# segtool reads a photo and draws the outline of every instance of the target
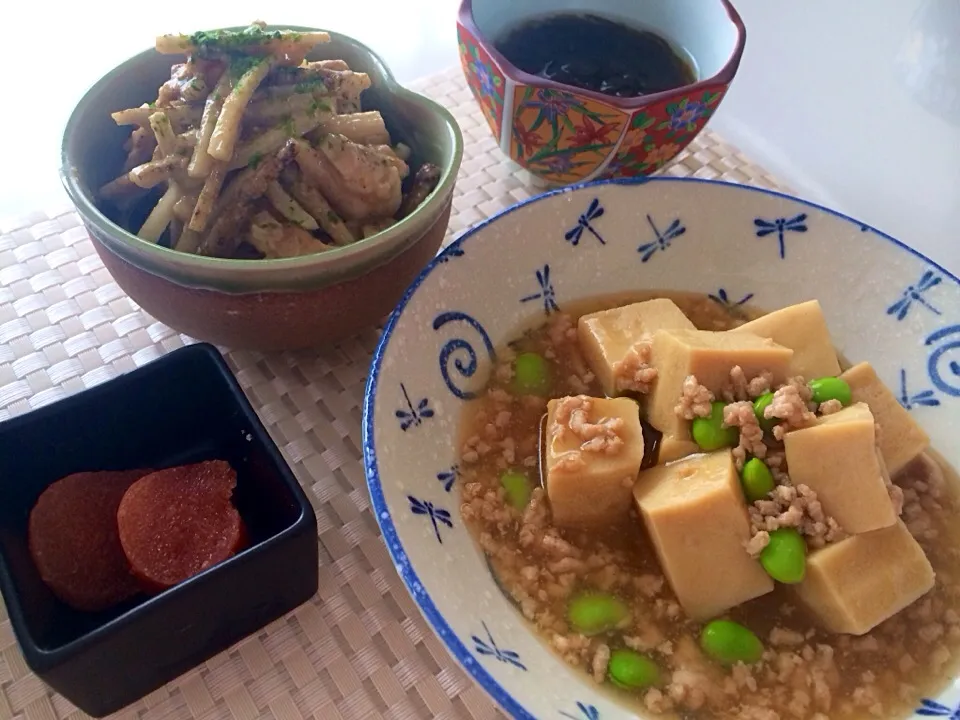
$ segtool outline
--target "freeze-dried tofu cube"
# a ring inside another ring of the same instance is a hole
[[[808,380],[823,377],[839,375],[841,371],[835,349],[819,301],[813,300],[774,311],[730,331],[734,333],[745,332],[771,339],[777,343],[794,350],[790,372],[791,376],[802,376]]]
[[[811,553],[807,559],[805,580],[791,588],[810,610],[824,629],[837,633],[862,635],[908,606],[934,587],[935,574],[921,547],[911,535],[903,523],[899,521],[889,527],[850,537]]]
[[[690,330],[661,330],[654,334],[651,358],[652,365],[657,369],[658,378],[645,403],[648,421],[660,431],[679,440],[690,440],[689,421],[679,417],[674,411],[682,394],[684,380],[690,375],[715,394],[730,383],[730,370],[739,365],[747,378],[753,378],[764,372],[771,372],[774,383],[783,383],[787,378],[793,351],[770,340],[752,334]]]
[[[811,426],[789,432],[784,436],[787,466],[793,485],[806,485],[815,491],[825,513],[833,517],[846,532],[852,535],[891,526],[897,518],[887,490],[888,477],[877,453],[874,417],[865,403],[857,403],[835,413],[821,417]]]
[[[637,388],[634,377],[637,364],[631,353],[641,352],[634,347],[637,343],[650,338],[655,331],[662,329],[695,329],[693,324],[671,299],[654,299],[585,315],[580,318],[578,324],[578,334],[581,350],[588,364],[601,383],[605,393],[612,397]]]
[[[910,414],[890,391],[879,379],[873,367],[867,361],[856,365],[845,371],[841,376],[851,387],[853,402],[865,402],[870,408],[875,420],[880,426],[879,446],[890,474],[895,475],[913,459],[928,447],[930,443],[928,435],[914,420]]]
[[[627,398],[592,398],[584,396],[573,396],[549,401],[545,433],[545,483],[554,521],[559,526],[594,526],[621,522],[628,514],[631,504],[631,491],[643,460],[644,445],[637,403]]]
[[[698,455],[671,464],[641,471],[633,493],[665,574],[680,603],[691,618],[701,620],[712,618],[735,606],[773,590],[774,583],[757,561],[748,555],[744,547],[751,536],[748,512],[730,449]]]

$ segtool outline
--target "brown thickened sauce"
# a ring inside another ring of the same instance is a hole
[[[573,532],[553,527],[546,499],[538,486],[523,516],[506,503],[498,481],[504,469],[519,469],[535,482],[539,476],[539,433],[547,399],[512,394],[506,362],[494,369],[488,392],[467,406],[462,419],[461,515],[486,556],[497,583],[546,644],[567,663],[592,676],[598,644],[639,649],[659,664],[664,681],[652,690],[629,692],[615,689],[599,674],[597,689],[612,694],[642,717],[738,720],[858,720],[908,717],[924,698],[935,697],[952,678],[960,655],[960,478],[935,450],[927,450],[892,479],[905,493],[903,521],[920,544],[937,574],[936,586],[923,598],[863,636],[838,635],[820,630],[783,586],[724,614],[752,630],[765,643],[765,659],[756,666],[721,667],[704,656],[697,643],[702,625],[686,618],[666,580],[640,518],[634,513],[625,524],[598,532]],[[498,354],[501,360],[518,352],[536,352],[548,359],[552,380],[551,397],[581,394],[602,397],[604,393],[583,360],[574,331],[579,315],[654,298],[670,297],[700,330],[727,330],[761,314],[742,307],[729,308],[701,294],[648,292],[593,298],[552,317],[546,325],[522,332]],[[583,588],[615,593],[631,608],[631,626],[605,636],[585,638],[567,625],[566,610],[569,597]],[[537,537],[551,536],[551,542],[528,542],[532,527]]]

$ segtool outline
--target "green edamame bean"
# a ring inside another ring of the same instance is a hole
[[[781,528],[770,532],[770,542],[762,551],[760,557],[760,563],[766,571],[773,579],[786,584],[795,584],[804,580],[805,572],[806,545],[803,538],[795,528]]]
[[[774,397],[774,393],[766,392],[755,400],[753,406],[755,415],[761,428],[766,432],[772,432],[773,428],[779,421],[777,418],[766,418],[764,414],[765,410],[771,403]]]
[[[618,649],[611,652],[607,673],[612,684],[624,690],[636,690],[650,687],[660,683],[660,669],[656,663],[648,657],[629,649]]]
[[[809,386],[812,392],[812,398],[818,405],[832,399],[838,400],[844,406],[848,406],[852,400],[852,393],[849,384],[844,380],[838,377],[824,377],[809,381]]]
[[[500,484],[505,489],[508,503],[515,508],[522,511],[528,503],[532,492],[532,486],[530,481],[525,474],[511,470],[507,470],[500,477]]]
[[[761,659],[764,649],[762,643],[754,633],[745,627],[735,622],[727,620],[714,620],[707,624],[701,633],[700,644],[705,653],[722,664],[732,665],[739,661],[748,664],[757,662]]]
[[[550,382],[550,374],[548,362],[539,354],[532,352],[518,354],[514,361],[514,388],[517,393],[525,395],[543,395],[549,390]]]
[[[692,419],[691,432],[693,439],[703,451],[711,451],[726,447],[733,447],[737,445],[739,440],[739,430],[735,427],[724,427],[723,422],[723,411],[725,406],[724,402],[712,402],[710,417],[705,418],[699,417]]]
[[[773,475],[767,465],[760,458],[753,457],[745,463],[741,472],[741,483],[744,494],[750,503],[766,498],[775,486]]]
[[[629,615],[629,611],[625,603],[612,595],[595,592],[583,592],[573,597],[569,603],[567,613],[568,619],[574,629],[585,635],[594,635],[614,629],[626,620]]]

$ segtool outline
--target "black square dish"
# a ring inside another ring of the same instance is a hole
[[[102,716],[133,702],[308,600],[318,587],[318,553],[315,514],[307,498],[216,348],[200,344],[178,350],[109,382],[0,425],[0,586],[16,635],[30,669],[88,715]],[[213,459],[227,460],[238,473],[234,499],[250,539],[244,551],[153,597],[139,595],[114,608],[96,613],[77,612],[59,601],[40,578],[27,547],[28,515],[43,489],[63,476],[80,471],[162,468]]]

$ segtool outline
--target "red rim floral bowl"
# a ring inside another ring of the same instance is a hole
[[[495,48],[494,40],[526,20],[557,11],[551,0],[462,0],[457,21],[460,60],[468,83],[501,150],[514,161],[550,184],[567,184],[599,178],[640,176],[655,172],[674,158],[702,129],[719,106],[738,70],[746,41],[745,25],[729,0],[611,0],[566,2],[565,11],[598,14],[658,33],[686,51],[696,67],[696,82],[672,90],[631,98],[614,97],[538,77],[517,69]]]

